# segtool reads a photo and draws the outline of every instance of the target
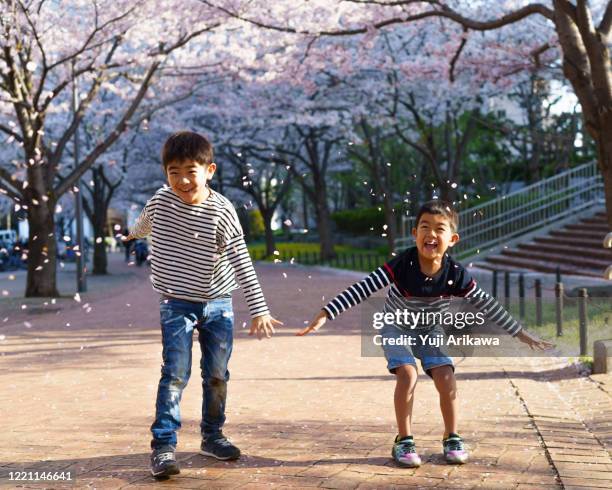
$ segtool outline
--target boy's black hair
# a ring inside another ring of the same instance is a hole
[[[166,171],[168,166],[171,162],[178,162],[193,161],[201,165],[208,165],[213,162],[213,147],[207,138],[197,133],[189,131],[181,131],[171,135],[164,144],[161,155],[164,171]]]
[[[432,200],[425,203],[421,206],[417,214],[414,227],[417,228],[421,217],[424,214],[442,215],[448,219],[452,231],[456,233],[458,229],[458,214],[451,203],[447,201],[436,199],[437,200]]]

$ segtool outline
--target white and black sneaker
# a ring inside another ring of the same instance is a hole
[[[180,472],[179,466],[176,460],[174,447],[170,446],[154,449],[151,455],[151,474],[156,478],[165,478],[174,475],[179,474]]]
[[[200,451],[201,455],[210,456],[220,460],[234,460],[239,458],[241,454],[240,450],[235,446],[221,433],[219,434],[208,437],[202,441]]]

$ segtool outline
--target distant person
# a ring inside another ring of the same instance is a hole
[[[132,240],[122,240],[124,248],[125,258],[125,262],[129,262],[132,245],[135,243],[135,239],[130,239]],[[129,235],[129,230],[126,226],[123,231],[123,236],[126,237]]]

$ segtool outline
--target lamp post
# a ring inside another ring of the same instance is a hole
[[[83,245],[83,212],[81,188],[81,182],[79,178],[75,187],[75,208],[76,230],[77,237],[76,240],[78,249],[75,254],[77,277],[77,292],[86,292],[86,281],[85,268],[86,258],[84,255],[85,251]],[[77,117],[78,98],[77,79],[74,72],[74,59],[72,65],[72,105],[74,117]],[[79,152],[78,125],[74,133],[74,168],[77,169],[79,164]]]

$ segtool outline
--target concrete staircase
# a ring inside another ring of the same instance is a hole
[[[600,211],[575,223],[566,225],[559,229],[553,229],[546,235],[533,237],[530,242],[520,243],[513,247],[501,250],[498,254],[488,256],[482,261],[473,263],[477,266],[488,269],[509,270],[530,270],[553,273],[559,268],[561,273],[567,275],[582,275],[602,278],[605,270],[612,262],[612,249],[603,249],[603,239],[610,230],[607,221],[605,213]]]

